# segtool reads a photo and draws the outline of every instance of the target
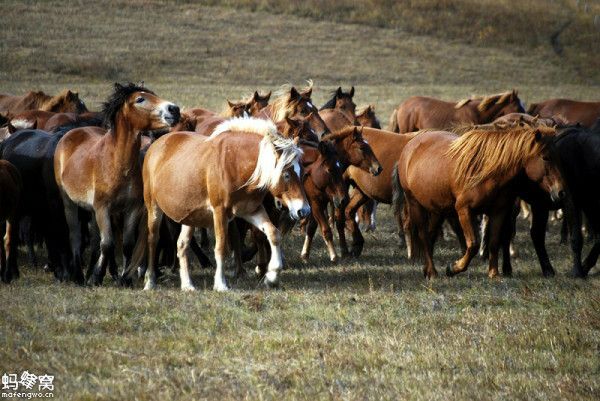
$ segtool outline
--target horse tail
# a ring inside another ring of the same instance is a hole
[[[538,106],[538,104],[536,103],[531,103],[527,110],[527,114],[533,115],[537,112]]]
[[[396,108],[392,113],[392,114],[389,121],[388,130],[394,132],[399,133],[400,131],[398,123],[397,116],[398,108]]]
[[[138,224],[138,236],[133,250],[131,259],[129,264],[126,268],[121,278],[121,284],[128,286],[132,285],[135,280],[135,275],[137,272],[137,267],[141,266],[146,264],[148,236],[148,217],[146,208],[143,207],[142,215]]]
[[[400,184],[400,179],[399,174],[398,165],[397,162],[394,166],[392,174],[392,202],[393,212],[397,222],[398,228],[398,234],[400,238],[401,247],[403,242],[406,246],[408,259],[412,259],[413,253],[412,238],[416,238],[412,233],[408,233],[406,225],[410,219],[404,219],[406,208],[404,192]]]

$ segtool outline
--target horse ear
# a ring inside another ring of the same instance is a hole
[[[337,88],[336,93],[336,97],[338,97],[338,98],[342,96],[343,93],[342,90],[341,86]]]
[[[356,126],[354,127],[353,136],[355,140],[359,140],[362,139],[362,129]]]
[[[273,91],[269,91],[268,94],[263,97],[264,100],[268,102],[271,96],[272,92]]]
[[[292,119],[287,116],[285,118],[288,125],[292,127],[296,127],[298,126],[297,122],[293,119]]]
[[[260,95],[259,94],[256,90],[253,95],[253,99],[254,101],[258,101],[260,99]]]
[[[355,90],[354,86],[352,86],[350,91],[349,94],[350,97],[353,98]]]
[[[10,134],[12,134],[17,131],[16,127],[14,127],[9,121],[7,124],[7,128]]]
[[[228,99],[227,98],[227,103],[230,108],[234,108],[236,104],[232,102]]]
[[[290,90],[290,97],[291,99],[295,99],[301,97],[299,93],[294,86]]]
[[[301,96],[305,98],[310,98],[312,94],[312,85],[310,88],[303,92],[302,92]]]
[[[540,141],[542,138],[542,134],[540,130],[538,129],[536,129],[535,132],[535,139],[536,141]]]

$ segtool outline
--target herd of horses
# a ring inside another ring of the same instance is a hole
[[[520,201],[531,207],[531,235],[544,277],[555,274],[544,245],[549,212],[562,208],[569,231],[575,277],[585,277],[600,256],[600,191],[600,103],[554,99],[524,107],[516,91],[452,102],[425,97],[409,97],[392,114],[387,131],[382,129],[372,104],[357,111],[353,88],[345,93],[340,86],[320,109],[313,104],[311,81],[306,88],[284,87],[276,94],[255,94],[238,102],[227,101],[226,110],[220,113],[201,108],[183,110],[142,85],[117,83],[99,112],[90,112],[75,92],[66,90],[55,96],[33,91],[22,96],[0,95],[0,228],[5,241],[0,248],[1,278],[6,283],[19,276],[18,243],[26,244],[31,264],[36,264],[35,243],[43,243],[48,253],[47,266],[58,280],[100,286],[108,269],[113,279],[127,286],[144,277],[144,289],[154,289],[162,265],[178,270],[183,291],[195,289],[189,273],[192,253],[204,267],[212,264],[202,249],[207,247],[207,229],[214,230],[215,291],[229,289],[224,269],[228,254],[234,254],[235,276],[245,274],[244,263],[254,258],[257,273],[269,287],[278,285],[284,263],[282,240],[298,221],[305,237],[301,258],[308,261],[315,233],[319,227],[331,261],[360,256],[365,242],[360,228],[375,229],[375,209],[380,202],[393,206],[400,242],[406,245],[409,258],[422,258],[425,278],[437,277],[432,251],[445,222],[453,230],[464,254],[445,269],[448,277],[465,271],[483,243],[489,261],[488,276],[499,275],[499,255],[502,250],[502,275],[512,274],[510,248]],[[581,261],[583,220],[594,241],[588,257]],[[338,248],[334,242],[333,229],[337,230]],[[121,253],[122,269],[116,264]],[[90,261],[83,261],[87,249]]]

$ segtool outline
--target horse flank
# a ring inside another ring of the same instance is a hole
[[[209,138],[209,140],[218,136],[225,132],[247,132],[257,134],[263,137],[259,145],[259,152],[256,167],[253,173],[244,186],[249,186],[253,185],[260,190],[274,188],[280,180],[283,171],[295,163],[298,163],[303,152],[292,139],[285,138],[279,134],[275,125],[272,121],[268,120],[253,118],[233,118],[222,123],[217,126]]]
[[[472,188],[488,179],[503,178],[512,171],[521,168],[528,159],[541,152],[543,145],[536,138],[536,134],[539,130],[526,126],[510,129],[474,129],[465,133],[454,141],[446,152],[446,156],[455,161],[454,176],[457,184],[464,188]],[[545,129],[554,132],[552,128]]]

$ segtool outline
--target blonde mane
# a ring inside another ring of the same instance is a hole
[[[40,110],[48,111],[52,111],[56,106],[64,102],[69,96],[71,90],[65,89],[56,95],[51,97],[46,94],[47,98],[45,99],[40,98],[38,105]]]
[[[275,100],[270,104],[272,112],[271,114],[273,121],[278,122],[282,121],[294,111],[295,107],[298,103],[298,99],[290,99],[290,91],[293,86],[286,84],[281,86],[278,90],[274,92]],[[301,94],[312,91],[313,85],[313,80],[307,80],[307,86],[297,92]]]
[[[521,126],[504,129],[492,126],[481,129],[475,128],[465,133],[453,142],[445,155],[454,161],[454,176],[457,184],[464,188],[472,188],[488,179],[505,177],[512,172],[521,168],[527,160],[541,152],[544,145],[536,139],[536,133],[541,130],[528,126]],[[544,133],[549,136],[554,129],[544,128]]]
[[[280,180],[284,170],[295,164],[299,174],[299,160],[302,154],[302,150],[297,145],[295,141],[281,136],[273,122],[269,120],[259,119],[258,118],[234,118],[226,121],[218,125],[208,139],[214,138],[225,132],[241,132],[257,134],[263,137],[259,145],[259,152],[255,169],[250,177],[244,186],[255,186],[258,190],[270,189],[276,186]]]
[[[457,109],[464,107],[467,104],[472,101],[481,101],[477,106],[478,111],[483,112],[489,109],[494,105],[499,104],[504,104],[508,102],[513,94],[517,97],[517,92],[514,90],[488,96],[473,96],[469,98],[460,100],[455,104],[454,108]]]

